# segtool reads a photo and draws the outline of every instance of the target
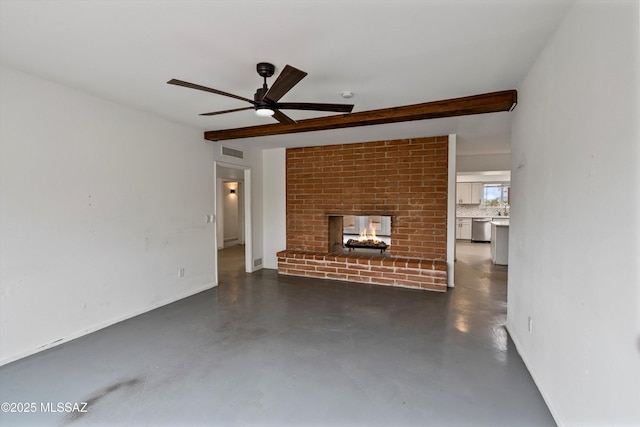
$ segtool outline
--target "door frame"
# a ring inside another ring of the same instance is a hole
[[[240,194],[242,200],[244,219],[245,262],[245,270],[248,274],[254,271],[253,260],[253,248],[251,196],[251,167],[214,160],[214,212],[216,212],[216,218],[214,230],[214,243],[215,249],[214,253],[215,275],[216,283],[218,283],[218,221],[217,217],[218,207],[218,167],[243,170],[243,190]]]
[[[448,137],[448,190],[447,213],[447,273],[447,286],[451,288],[455,287],[455,271],[456,249],[456,224],[457,220],[456,215],[456,194],[457,172],[456,155],[457,157],[457,134],[450,134]]]

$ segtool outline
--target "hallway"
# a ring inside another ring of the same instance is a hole
[[[457,287],[446,294],[398,288],[279,276],[273,269],[244,274],[242,256],[226,248],[220,255],[220,286],[0,368],[0,398],[4,402],[86,402],[87,413],[56,413],[2,414],[0,421],[9,425],[124,425],[409,426],[535,426],[556,425],[504,328],[506,312],[506,267],[496,267],[476,253],[489,247],[460,245],[456,269]]]

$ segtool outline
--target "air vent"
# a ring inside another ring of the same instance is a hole
[[[242,151],[227,147],[223,146],[222,147],[222,155],[224,155],[238,158],[242,159],[244,158],[244,154]]]
[[[261,266],[263,261],[262,258],[259,258],[254,260],[254,267],[256,267]]]

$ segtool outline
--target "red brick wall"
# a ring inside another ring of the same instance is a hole
[[[328,252],[328,214],[392,215],[392,240],[389,256],[417,259],[446,260],[448,165],[448,136],[425,138],[287,149],[287,250]]]

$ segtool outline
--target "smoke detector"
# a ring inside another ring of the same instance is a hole
[[[343,91],[341,94],[341,96],[345,99],[349,99],[353,97],[353,93],[350,91]]]

